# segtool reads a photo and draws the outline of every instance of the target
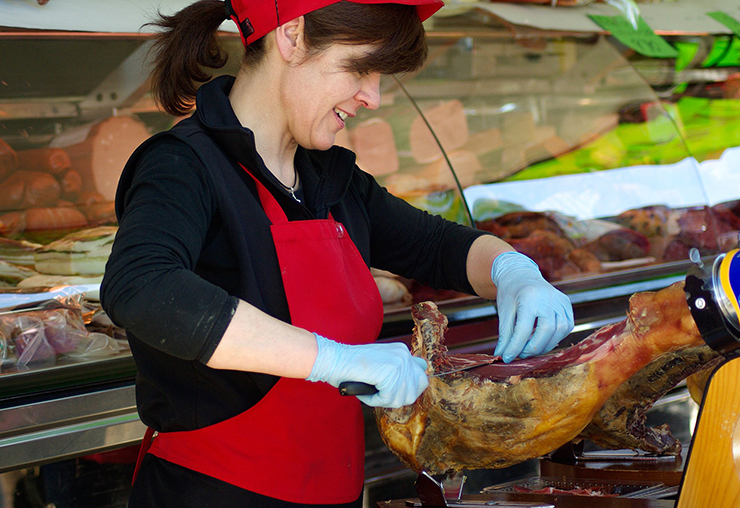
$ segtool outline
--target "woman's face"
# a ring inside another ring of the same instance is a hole
[[[365,46],[334,44],[322,52],[290,68],[289,77],[283,90],[283,103],[285,107],[289,132],[299,145],[311,149],[326,150],[334,144],[335,136],[345,125],[346,118],[355,116],[360,108],[376,109],[380,103],[380,94],[379,89],[380,73],[361,74],[346,70],[346,63],[372,50],[372,46]]]

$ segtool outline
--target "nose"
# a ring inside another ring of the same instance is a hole
[[[366,108],[372,110],[377,109],[380,105],[380,73],[370,73],[363,76],[361,86],[355,98]]]

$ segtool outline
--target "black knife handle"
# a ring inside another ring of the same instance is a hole
[[[354,396],[359,395],[372,395],[378,392],[377,388],[373,385],[367,383],[361,382],[352,382],[348,381],[346,382],[342,382],[339,386],[339,391],[341,395],[350,395]]]

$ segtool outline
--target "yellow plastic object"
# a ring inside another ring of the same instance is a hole
[[[735,508],[740,506],[740,358],[734,358],[719,367],[711,378],[704,398],[689,454],[677,501],[676,508],[697,508],[701,507],[724,508]]]

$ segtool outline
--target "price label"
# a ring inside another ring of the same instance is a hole
[[[732,31],[736,36],[740,37],[740,21],[739,21],[728,14],[724,12],[720,11],[706,13],[711,17],[732,30]]]
[[[678,56],[678,51],[660,36],[656,35],[646,22],[639,16],[636,30],[626,17],[618,16],[611,16],[589,15],[592,20],[600,26],[611,33],[619,41],[626,46],[645,56],[660,58],[674,58]]]

